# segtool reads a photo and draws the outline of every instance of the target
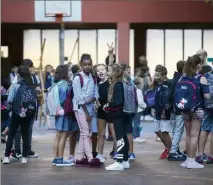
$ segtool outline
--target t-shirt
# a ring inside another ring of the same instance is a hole
[[[99,82],[98,87],[99,97],[99,101],[102,107],[103,106],[108,102],[108,91],[110,84],[108,79],[107,79],[103,82]]]

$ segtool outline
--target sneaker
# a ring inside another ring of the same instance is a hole
[[[37,154],[33,151],[29,151],[27,154],[29,158],[38,158],[38,154]]]
[[[147,114],[144,118],[145,121],[154,121],[154,118],[152,116],[148,115]]]
[[[168,160],[171,161],[185,161],[186,160],[186,156],[185,155],[181,155],[183,156],[176,154],[178,153],[170,153],[168,157]]]
[[[94,158],[96,159],[92,159],[89,163],[89,166],[92,167],[96,168],[94,167],[99,167],[104,164],[102,163],[101,162],[98,158]]]
[[[112,164],[105,168],[107,171],[123,171],[124,169],[124,165],[122,163],[116,162]]]
[[[62,159],[64,158],[61,159],[58,159],[56,162],[56,166],[59,167],[73,166],[75,164],[68,161]]]
[[[105,163],[106,160],[103,155],[99,154],[96,156],[96,159],[99,159],[101,163]]]
[[[130,153],[132,154],[129,154],[129,160],[135,160],[136,158],[135,154],[134,153]]]
[[[80,160],[76,160],[75,164],[76,162],[76,166],[85,166],[89,165],[88,159],[86,158],[84,158]]]
[[[68,159],[67,161],[72,162],[70,163],[75,163],[75,159],[73,155],[71,155]]]
[[[27,159],[28,158],[24,157],[22,159],[22,164],[27,164]]]
[[[203,155],[203,161],[206,162],[207,162],[208,158],[208,156],[205,152]]]
[[[143,121],[145,116],[141,116],[140,119],[142,121]]]
[[[213,164],[213,157],[210,156],[209,155],[206,163],[209,164]]]
[[[55,158],[54,160],[53,158],[52,165],[52,166],[56,166],[57,160],[57,158]]]
[[[97,152],[92,152],[93,158],[95,159],[98,154]]]
[[[4,157],[3,162],[3,164],[9,164],[10,162],[9,157]]]
[[[203,157],[204,156],[200,155],[196,157],[195,160],[197,163],[203,163],[204,162]]]
[[[144,139],[137,137],[139,138],[135,138],[134,141],[136,143],[142,143],[146,142],[146,139]]]
[[[203,169],[204,167],[205,166],[198,163],[195,161],[190,161],[192,162],[188,162],[187,167],[189,169]]]
[[[177,154],[180,156],[185,156],[187,155],[183,153],[185,152],[181,152],[178,147]]]
[[[129,161],[123,161],[123,163],[122,163],[124,167],[124,169],[129,169],[130,167],[130,165]]]
[[[157,142],[162,142],[160,138],[158,136],[156,139]]]
[[[17,153],[11,153],[10,158],[13,160],[17,161],[21,158],[20,157],[19,158]]]
[[[168,149],[165,149],[163,153],[160,155],[160,159],[164,159],[168,158],[169,154],[169,153]]]
[[[188,160],[186,160],[182,163],[181,164],[180,166],[186,168],[187,168],[188,162]]]

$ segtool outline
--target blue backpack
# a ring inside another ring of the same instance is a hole
[[[144,99],[146,104],[147,104],[147,107],[152,108],[155,106],[155,100],[156,94],[156,90],[152,89],[150,89],[146,91],[144,95]]]
[[[13,113],[14,113],[19,116],[22,111],[22,109],[26,109],[26,117],[33,117],[36,115],[37,109],[37,96],[35,88],[28,86],[25,82],[21,81],[20,83],[19,81],[20,86],[17,91],[13,102],[12,109]]]
[[[199,106],[200,102],[199,103],[198,98],[200,95],[200,89],[199,82],[201,75],[198,75],[194,77],[190,77],[182,76],[178,82],[177,83],[175,89],[175,109],[180,111],[183,112],[194,112],[197,107]]]
[[[207,80],[209,87],[210,99],[206,100],[205,101],[205,109],[211,112],[213,112],[213,72],[210,72],[205,75],[205,76]]]

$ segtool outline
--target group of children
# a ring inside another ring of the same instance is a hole
[[[83,54],[80,61],[80,65],[61,65],[56,68],[54,76],[54,84],[47,90],[47,113],[55,117],[55,126],[57,131],[54,143],[54,157],[52,164],[56,166],[80,166],[101,167],[106,160],[103,153],[106,127],[108,123],[114,141],[112,153],[109,154],[117,161],[106,167],[105,170],[122,170],[130,168],[129,160],[135,159],[133,148],[134,139],[140,137],[141,127],[141,118],[144,114],[144,110],[151,109],[155,109],[155,121],[154,119],[155,132],[162,142],[165,147],[164,151],[160,156],[161,160],[167,158],[171,161],[184,161],[180,166],[188,168],[202,168],[205,166],[198,164],[206,160],[208,164],[213,163],[213,128],[212,117],[213,97],[212,93],[213,73],[209,72],[201,76],[201,70],[207,55],[205,51],[199,50],[197,54],[189,57],[187,61],[178,61],[176,71],[172,80],[167,79],[167,71],[166,67],[160,65],[156,66],[155,73],[151,85],[144,91],[144,78],[139,77],[131,78],[130,67],[122,63],[115,63],[108,66],[101,64],[93,66],[90,54]],[[30,118],[26,117],[24,112],[12,117],[15,123],[19,118],[23,122],[23,126],[22,130],[24,146],[23,157],[26,163],[26,154],[28,142],[26,140],[27,126],[24,122],[30,122]],[[16,128],[14,128],[7,144],[4,163],[9,163],[8,155],[12,146],[11,142],[13,139]],[[179,148],[179,144],[183,134],[184,128],[184,124],[186,129],[186,149],[185,153],[181,152]],[[212,133],[210,152],[207,158],[204,152],[207,137],[210,132]],[[66,142],[68,137],[70,137],[70,156],[67,161],[64,158],[64,151]],[[19,70],[21,78],[26,84],[31,85],[31,81],[27,72],[23,73]],[[74,157],[77,138],[79,130],[80,133],[78,155]],[[199,155],[196,157],[197,145]],[[172,131],[172,139],[170,136],[170,131]]]

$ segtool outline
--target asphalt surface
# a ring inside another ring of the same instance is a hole
[[[104,167],[97,169],[85,167],[86,168],[78,167],[52,167],[51,163],[53,155],[52,145],[53,147],[54,131],[48,132],[44,129],[35,128],[35,133],[33,143],[33,147],[40,157],[36,159],[29,159],[28,164],[24,165],[19,162],[13,162],[8,165],[1,165],[1,171],[2,175],[1,180],[2,185],[81,185],[213,185],[213,165],[205,165],[205,169],[185,169],[180,166],[180,162],[170,162],[167,160],[163,160],[159,159],[159,155],[163,152],[163,144],[155,141],[155,136],[151,131],[153,126],[149,123],[144,125],[144,137],[148,139],[145,143],[135,144],[136,161],[131,162],[131,169],[120,172],[111,172],[105,171]],[[112,143],[107,141],[104,152],[104,155],[108,158],[106,164],[107,165],[112,164],[113,160],[109,158],[109,152],[111,151]],[[67,144],[65,154],[66,158],[68,155],[69,145],[68,141]],[[4,145],[1,145],[1,157],[5,147]],[[181,144],[181,148],[184,149],[184,138]],[[209,143],[206,147],[208,152]]]

